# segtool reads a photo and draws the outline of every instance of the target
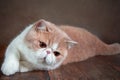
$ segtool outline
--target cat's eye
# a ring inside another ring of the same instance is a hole
[[[40,46],[42,48],[43,48],[47,47],[46,43],[40,41],[39,47]]]
[[[59,56],[60,54],[58,51],[54,51],[54,54],[55,56]]]

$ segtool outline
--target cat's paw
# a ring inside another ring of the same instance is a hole
[[[6,61],[8,62],[4,62],[2,65],[1,70],[3,74],[8,76],[14,74],[19,71],[19,62],[17,61]]]

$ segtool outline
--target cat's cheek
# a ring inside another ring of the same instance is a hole
[[[57,56],[56,59],[57,62],[62,61],[60,60],[64,57],[60,55],[61,56]]]
[[[35,43],[37,44],[33,44],[33,48],[35,51],[39,49],[41,49],[38,42]]]

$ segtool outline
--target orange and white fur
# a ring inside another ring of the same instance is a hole
[[[8,76],[16,73],[17,72],[26,72],[34,70],[50,70],[55,69],[61,65],[61,64],[65,64],[73,62],[81,61],[87,59],[96,55],[110,55],[120,53],[120,44],[117,43],[115,44],[108,45],[103,42],[100,40],[95,36],[89,32],[84,29],[70,26],[66,26],[62,25],[63,26],[58,26],[50,22],[44,20],[40,20],[29,26],[10,43],[6,50],[5,57],[4,61],[2,65],[1,70],[3,73],[4,74]]]

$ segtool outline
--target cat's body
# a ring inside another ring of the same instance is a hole
[[[80,61],[87,59],[96,55],[108,55],[120,53],[120,45],[118,44],[116,44],[108,45],[99,40],[98,38],[87,31],[81,28],[74,27],[68,26],[57,26],[49,22],[44,20],[41,20],[29,26],[19,35],[10,43],[6,51],[5,58],[4,62],[3,62],[1,70],[2,70],[3,74],[7,75],[11,75],[17,72],[25,72],[35,70],[49,70],[54,69],[58,67],[62,64],[65,64],[73,62]],[[72,49],[71,47],[75,44],[76,44]]]
[[[70,38],[76,41],[77,43],[78,41],[78,44],[71,48],[68,52],[69,54],[63,64],[70,63],[72,62],[85,60],[91,57],[98,55],[109,55],[116,54],[120,53],[120,44],[116,43],[112,44],[109,45],[103,42],[98,38],[97,37],[86,30],[82,28],[75,27],[69,26],[60,26],[60,28],[68,34]]]

